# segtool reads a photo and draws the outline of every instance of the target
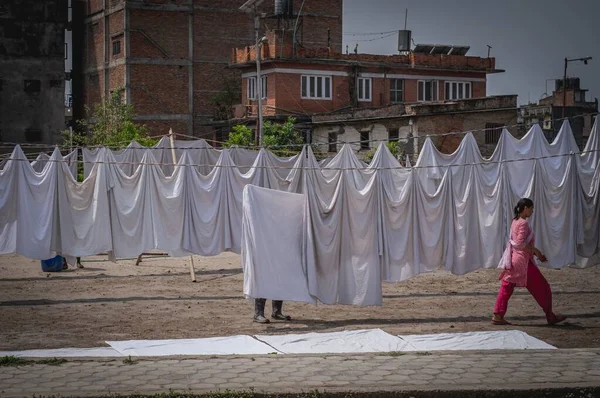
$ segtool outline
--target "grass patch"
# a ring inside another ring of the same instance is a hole
[[[408,354],[405,352],[396,351],[393,351],[389,352],[385,352],[377,353],[378,356],[386,356],[395,357],[402,356]]]
[[[69,361],[63,358],[57,358],[38,360],[31,360],[13,356],[5,356],[0,358],[0,367],[16,367],[37,364],[56,366],[59,366]]]
[[[51,358],[53,359],[48,359],[40,360],[36,361],[37,364],[41,364],[53,366],[59,366],[63,364],[69,362],[64,358]]]
[[[34,361],[21,358],[13,356],[5,356],[0,358],[0,366],[7,367],[15,367],[29,365],[34,363]]]
[[[127,359],[126,357],[122,362],[127,365],[132,365],[138,363],[138,360],[134,359],[131,358],[131,355],[129,355]]]

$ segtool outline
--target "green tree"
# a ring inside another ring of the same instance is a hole
[[[224,144],[225,147],[238,146],[242,147],[246,147],[254,145],[254,132],[249,128],[245,125],[235,125],[232,129],[227,140]]]
[[[269,121],[265,121],[263,129],[263,145],[271,150],[281,156],[289,156],[301,152],[302,147],[305,143],[304,137],[295,128],[296,119],[292,117],[289,117],[283,124],[273,123]]]
[[[396,159],[404,155],[404,151],[399,142],[395,141],[391,141],[386,144],[386,145],[392,154]],[[376,152],[376,148],[371,148],[365,155],[365,160],[368,164],[369,163],[371,162]]]
[[[305,143],[304,137],[294,127],[296,119],[290,116],[283,124],[266,121],[263,124],[263,145],[277,154],[281,156],[289,156],[301,152],[303,144]],[[245,125],[237,125],[233,127],[225,144],[226,147],[235,145],[240,146],[254,146],[254,132]]]
[[[72,135],[69,130],[62,131],[64,147],[104,146],[116,149],[124,148],[134,140],[141,145],[148,147],[155,146],[159,138],[149,136],[146,127],[132,122],[135,115],[133,105],[122,104],[121,97],[124,88],[119,88],[113,92],[110,98],[102,103],[95,106],[91,122],[86,119],[77,120]],[[82,166],[80,163],[80,171],[78,179],[82,181]],[[86,115],[90,115],[90,109],[86,107]]]
[[[63,131],[63,146],[105,146],[113,148],[122,148],[128,145],[133,140],[144,146],[153,146],[158,142],[158,138],[150,137],[145,126],[134,123],[133,119],[135,116],[133,105],[122,104],[121,97],[124,88],[119,88],[113,92],[110,98],[102,103],[95,106],[92,116],[93,124],[87,120],[78,120],[71,138],[69,131]],[[90,115],[90,109],[86,107],[86,113]]]
[[[233,113],[233,108],[236,103],[239,103],[241,95],[241,91],[238,78],[234,79],[223,76],[221,77],[222,83],[222,90],[212,97],[210,101],[214,108],[214,118],[217,120],[227,120],[231,118]]]

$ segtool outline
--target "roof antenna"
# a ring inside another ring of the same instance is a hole
[[[407,21],[408,9],[406,9],[405,14],[405,23],[404,30],[407,30]]]
[[[488,53],[487,58],[490,58],[490,52],[492,48],[490,45],[487,45],[488,49]]]

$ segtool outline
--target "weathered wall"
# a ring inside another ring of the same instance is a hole
[[[61,130],[65,129],[64,82],[64,32],[67,21],[67,0],[47,0],[43,2],[34,0],[3,0],[0,5],[0,141],[11,142],[33,142],[56,143],[61,139]]]
[[[490,124],[506,126],[513,136],[519,137],[523,132],[516,127],[517,121],[516,96],[503,96],[501,97],[491,97],[484,101],[480,100],[472,100],[460,101],[451,108],[444,108],[452,105],[420,105],[414,109],[407,105],[407,112],[413,115],[394,117],[393,114],[398,112],[398,107],[390,107],[388,118],[377,120],[352,120],[348,118],[326,125],[317,125],[313,131],[313,142],[322,143],[328,142],[330,133],[337,133],[338,151],[343,143],[352,143],[353,148],[361,157],[369,149],[376,148],[379,142],[393,139],[392,136],[397,136],[401,145],[414,162],[418,154],[426,136],[431,136],[436,147],[443,153],[450,153],[455,152],[465,134],[447,134],[451,133],[472,131],[482,153],[485,157],[491,155],[496,146],[495,142],[486,141],[486,127]],[[359,143],[361,139],[360,132],[363,132],[363,136],[368,134],[369,148],[361,148]],[[351,116],[355,118],[366,117],[365,110]],[[493,108],[497,105],[505,105],[505,108]],[[383,116],[384,109],[380,109],[379,116]],[[435,108],[440,108],[436,114]]]

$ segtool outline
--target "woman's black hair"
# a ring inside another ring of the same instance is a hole
[[[514,218],[515,220],[519,218],[521,212],[527,207],[531,208],[532,206],[533,208],[533,202],[531,199],[527,198],[521,198],[517,204],[514,209]]]

